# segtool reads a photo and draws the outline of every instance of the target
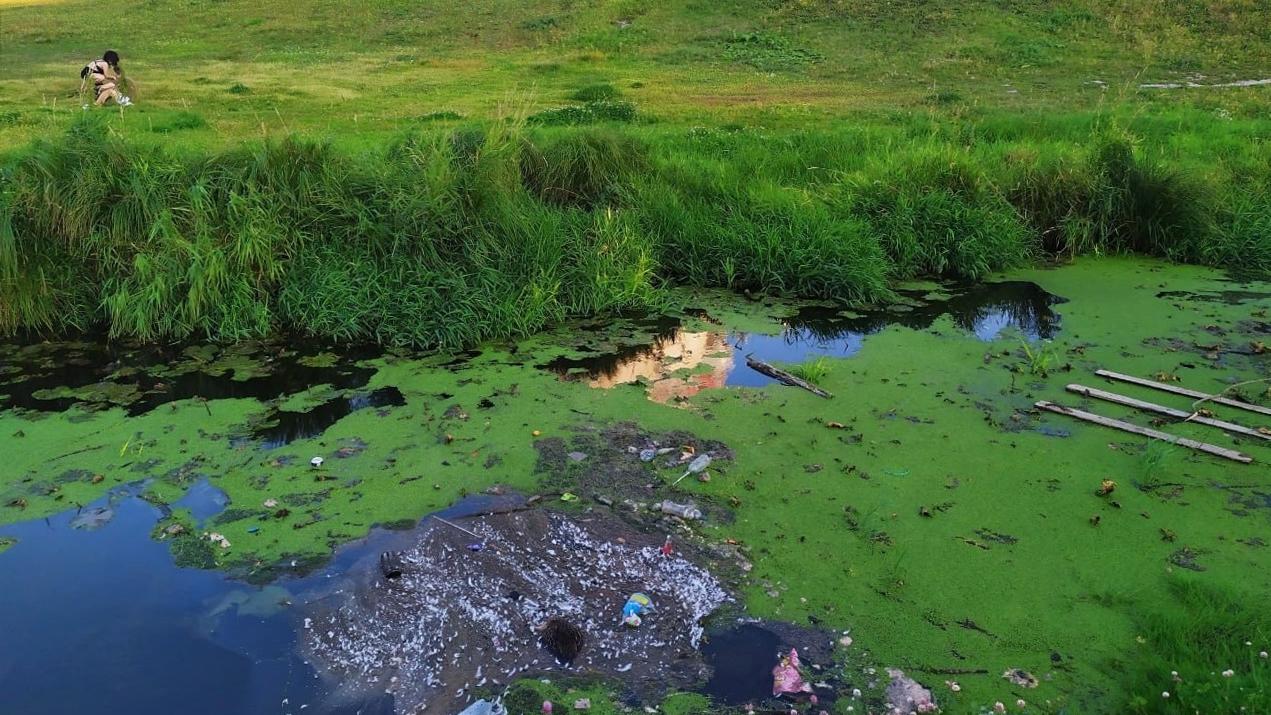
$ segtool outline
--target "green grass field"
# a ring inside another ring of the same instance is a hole
[[[103,13],[99,2],[2,0],[0,15],[5,37],[0,57],[8,71],[0,81],[0,148],[63,129],[66,118],[80,110],[73,94],[79,68],[108,47],[118,49],[138,86],[138,104],[119,125],[132,135],[156,132],[183,145],[221,143],[297,131],[357,144],[453,113],[476,120],[563,106],[572,92],[598,82],[610,83],[638,106],[645,121],[795,128],[882,119],[917,112],[954,120],[991,113],[1040,119],[1056,112],[1088,111],[1114,104],[1135,115],[1184,106],[1202,109],[1202,124],[1222,117],[1256,117],[1266,113],[1266,88],[1211,90],[1139,90],[1139,83],[1198,79],[1203,83],[1262,78],[1271,64],[1271,9],[1257,0],[1030,0],[1023,2],[904,0],[757,0],[644,3],[627,0],[477,0],[463,4],[382,0],[353,3],[319,0],[197,3],[178,0],[120,1]]]

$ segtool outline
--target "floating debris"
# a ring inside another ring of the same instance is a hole
[[[562,657],[574,655],[573,666],[601,676],[620,677],[628,686],[645,689],[649,698],[661,697],[663,689],[686,688],[706,674],[700,659],[681,660],[682,653],[694,653],[703,630],[698,622],[730,598],[710,573],[679,555],[662,556],[660,539],[630,531],[614,518],[599,517],[584,524],[558,513],[530,510],[464,519],[463,530],[478,534],[488,547],[471,553],[466,533],[426,519],[415,545],[401,552],[402,576],[386,582],[374,560],[333,586],[330,595],[314,600],[307,614],[315,626],[302,633],[302,651],[320,673],[350,691],[383,692],[388,682],[398,712],[415,712],[422,702],[439,712],[455,712],[465,704],[453,686],[486,678],[506,682],[554,667],[555,658],[543,655],[540,637]],[[658,604],[658,616],[637,629],[626,628],[615,615],[635,582]],[[576,653],[552,633],[566,633],[565,622],[586,633],[587,646]],[[535,626],[558,618],[563,623],[539,634]]]
[[[115,514],[114,510],[108,507],[92,507],[84,510],[70,521],[71,528],[87,530],[95,530],[107,524],[114,518]]]
[[[229,540],[222,534],[215,532],[211,532],[204,535],[208,541],[218,545],[221,549],[228,549],[231,545]]]
[[[686,470],[673,484],[677,484],[691,474],[697,474],[703,472],[712,463],[712,457],[708,453],[703,453],[695,458],[689,464]]]
[[[402,575],[403,569],[401,554],[397,552],[385,552],[380,555],[380,566],[381,572],[386,579],[393,580],[399,579]]]
[[[889,668],[886,672],[891,679],[886,688],[886,696],[889,710],[893,712],[906,713],[914,712],[923,713],[936,711],[937,707],[931,691],[909,677],[902,670]]]
[[[689,520],[699,520],[703,518],[701,510],[691,503],[681,504],[667,500],[659,503],[657,507],[661,512]]]
[[[1021,669],[1009,669],[1003,673],[1002,677],[1015,685],[1027,688],[1034,688],[1038,687],[1039,683],[1038,679],[1030,673]]]
[[[792,694],[813,693],[813,688],[803,679],[800,669],[800,663],[797,649],[792,648],[787,655],[783,656],[780,661],[773,669],[773,686],[772,693],[774,697],[786,694]]]

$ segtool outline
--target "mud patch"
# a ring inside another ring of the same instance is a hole
[[[702,439],[688,432],[655,433],[642,430],[633,423],[623,422],[603,426],[585,425],[577,427],[570,439],[548,438],[535,441],[538,458],[535,471],[540,474],[541,486],[547,492],[569,491],[587,500],[611,506],[626,506],[625,512],[638,512],[655,502],[677,498],[676,493],[667,488],[658,470],[681,469],[687,455],[709,454],[713,461],[707,471],[725,470],[733,458],[733,451],[722,442]],[[710,518],[728,519],[731,513],[727,508],[705,505],[703,509]]]
[[[641,698],[656,699],[670,690],[688,687],[705,676],[705,664],[696,650],[702,631],[699,621],[730,599],[719,582],[704,569],[678,555],[662,556],[659,540],[602,517],[584,522],[541,509],[452,521],[428,520],[419,533],[417,542],[399,555],[402,575],[392,581],[381,576],[377,566],[366,567],[310,607],[301,647],[319,671],[352,691],[392,692],[397,713],[415,712],[425,704],[439,712],[456,711],[482,692],[496,691],[514,679],[556,670],[620,680]],[[570,667],[559,664],[539,644],[535,629],[551,617],[563,617],[583,629],[587,642]],[[622,606],[634,591],[650,595],[657,609],[636,629],[621,624]]]
[[[1206,567],[1199,562],[1199,558],[1207,552],[1207,550],[1201,549],[1194,549],[1190,547],[1183,547],[1170,554],[1168,558],[1168,562],[1180,568],[1198,572],[1206,571]]]

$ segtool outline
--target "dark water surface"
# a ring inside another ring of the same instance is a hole
[[[263,588],[234,581],[217,572],[176,567],[166,544],[150,538],[151,530],[167,511],[138,497],[141,484],[118,490],[83,510],[106,509],[114,517],[94,530],[75,528],[76,510],[39,520],[0,527],[0,535],[19,539],[0,559],[0,629],[5,645],[0,651],[0,712],[28,715],[94,713],[126,715],[280,713],[310,713],[374,715],[392,713],[390,697],[341,703],[296,652],[300,618],[295,607],[320,594],[329,578],[353,568],[370,568],[379,552],[410,540],[410,531],[373,530],[367,538],[340,549],[326,569],[310,577],[284,580]],[[211,517],[225,506],[223,495],[203,481],[180,502],[199,518]]]
[[[381,552],[402,549],[418,539],[413,530],[373,529],[366,538],[341,547],[321,572],[263,587],[237,582],[218,572],[176,567],[166,544],[149,537],[154,526],[169,510],[141,499],[142,484],[122,488],[90,506],[43,519],[0,527],[0,536],[19,540],[0,559],[0,712],[27,715],[105,714],[114,715],[221,715],[283,713],[386,715],[392,713],[392,697],[351,697],[333,691],[297,654],[298,634],[303,626],[298,606],[324,596],[332,579],[355,570],[375,568]],[[190,509],[198,521],[218,514],[227,504],[223,493],[205,481],[195,485],[177,505]],[[521,497],[476,495],[437,513],[442,518],[455,519],[523,504]],[[106,513],[112,517],[94,530],[72,526],[82,513]]]
[[[0,340],[0,409],[22,409],[60,412],[78,403],[94,407],[123,406],[130,416],[140,415],[166,403],[193,398],[205,399],[250,398],[269,400],[327,383],[337,390],[364,387],[375,371],[357,364],[382,353],[378,348],[361,346],[340,349],[310,341],[248,342],[227,348],[207,345],[146,345],[109,341],[100,336],[77,341]],[[333,359],[315,360],[324,355]]]
[[[397,387],[386,387],[368,393],[358,392],[345,396],[338,396],[306,411],[275,410],[270,417],[268,426],[256,429],[251,438],[259,440],[265,448],[277,448],[297,440],[316,436],[352,412],[363,409],[406,405],[405,398]]]
[[[703,691],[716,702],[734,706],[761,702],[772,696],[772,669],[778,664],[781,639],[771,631],[755,624],[743,624],[730,629],[710,634],[708,639],[702,646],[702,652],[714,672]]]

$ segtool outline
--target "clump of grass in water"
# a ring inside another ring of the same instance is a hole
[[[1160,482],[1160,473],[1167,463],[1171,461],[1179,450],[1174,446],[1165,442],[1150,441],[1144,448],[1139,459],[1143,479],[1145,484],[1155,484]]]
[[[1174,576],[1167,584],[1172,601],[1167,608],[1134,610],[1138,643],[1109,665],[1109,671],[1117,674],[1121,686],[1112,693],[1120,702],[1110,704],[1113,712],[1181,714],[1199,712],[1217,715],[1271,711],[1271,663],[1266,654],[1271,645],[1271,614],[1258,596],[1241,596],[1195,579]]]
[[[817,384],[824,380],[830,373],[832,369],[830,361],[825,357],[818,357],[818,358],[791,366],[788,370],[791,374],[812,384]]]
[[[1057,368],[1062,357],[1056,348],[1048,341],[1044,341],[1038,344],[1034,345],[1021,338],[1020,343],[1024,358],[1023,368],[1031,374],[1041,377],[1047,377]]]

